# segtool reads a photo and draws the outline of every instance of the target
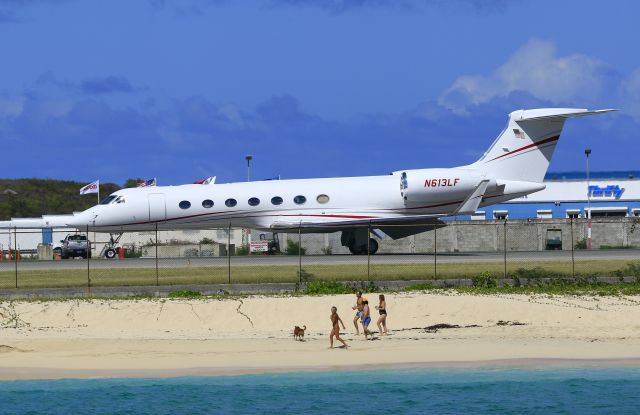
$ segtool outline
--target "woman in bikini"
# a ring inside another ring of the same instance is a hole
[[[344,324],[337,313],[337,309],[334,305],[331,309],[331,314],[330,318],[332,325],[332,329],[330,335],[330,349],[334,348],[333,347],[333,339],[334,337],[343,344],[346,349],[348,346],[344,340],[340,336],[340,329],[339,324],[341,324],[343,329],[345,329]]]
[[[381,335],[387,335],[388,333],[386,323],[387,312],[386,309],[386,302],[384,294],[379,294],[379,305],[375,307],[378,309],[380,315],[377,321],[378,328]]]

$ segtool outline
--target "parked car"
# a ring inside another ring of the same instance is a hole
[[[68,234],[62,242],[61,251],[61,258],[64,259],[78,257],[87,258],[91,258],[91,244],[86,235],[74,234],[75,235]]]

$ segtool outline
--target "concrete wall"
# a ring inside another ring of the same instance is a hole
[[[394,241],[389,236],[382,239],[376,238],[379,243],[379,253],[432,253],[436,242],[438,252],[502,252],[506,241],[507,251],[545,251],[548,231],[561,231],[562,249],[569,250],[579,241],[587,237],[587,220],[572,221],[550,219],[552,220],[515,220],[503,221],[447,221],[447,226],[436,230],[421,233]],[[632,218],[607,219],[593,219],[592,224],[592,247],[597,250],[604,246],[640,248],[640,220]],[[314,255],[323,254],[329,248],[333,254],[345,254],[350,252],[340,244],[340,232],[327,234],[302,234],[302,244],[307,254]],[[298,233],[286,234],[279,234],[282,251],[286,248],[288,239],[298,242]]]

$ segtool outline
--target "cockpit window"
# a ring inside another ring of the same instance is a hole
[[[101,205],[116,204],[126,203],[125,202],[126,200],[124,195],[111,195],[103,199],[100,203]]]
[[[109,204],[115,199],[119,196],[116,195],[111,195],[103,199],[100,203],[101,205],[105,205]]]

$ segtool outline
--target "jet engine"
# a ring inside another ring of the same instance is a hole
[[[455,201],[462,202],[478,185],[483,179],[481,175],[476,171],[463,169],[422,169],[418,170],[411,170],[405,171],[400,174],[400,193],[407,207],[411,207],[429,205],[438,205],[438,203],[449,203]]]

